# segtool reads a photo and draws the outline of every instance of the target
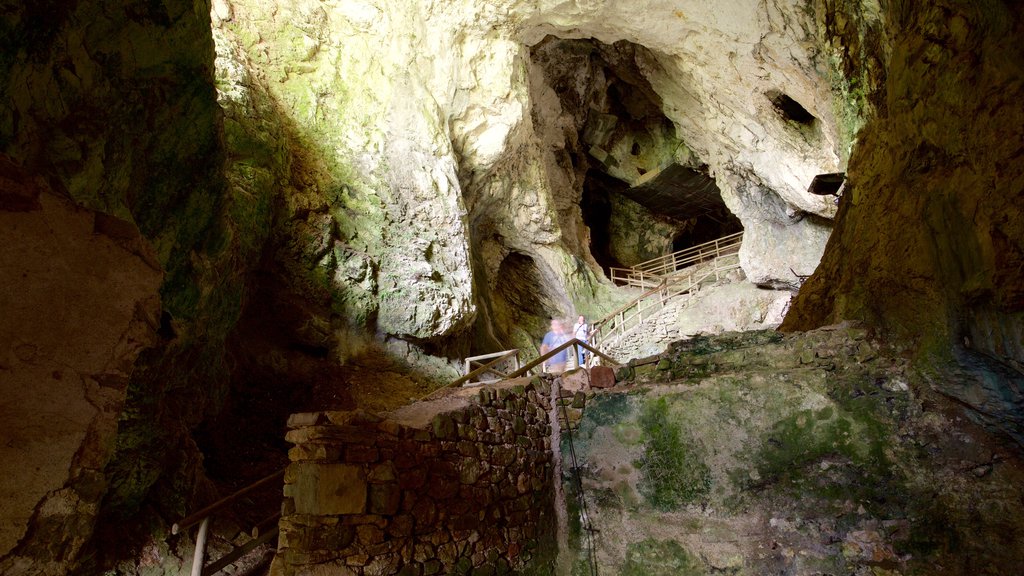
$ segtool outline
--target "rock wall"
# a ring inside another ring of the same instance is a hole
[[[608,226],[610,255],[623,266],[630,267],[672,252],[672,239],[685,225],[659,218],[635,202],[620,195],[610,197],[610,219]]]
[[[927,372],[918,371],[867,337],[867,330],[846,325],[786,336],[773,330],[700,337],[673,345],[655,365],[620,368],[617,389],[596,392],[588,401],[572,440],[594,544],[599,573],[658,576],[702,574],[946,574],[1013,573],[1024,555],[1023,470],[1013,448],[962,417],[956,403],[931,391]],[[587,572],[591,547],[580,523],[575,521],[569,538],[578,554],[576,569]],[[566,484],[567,502],[579,497],[575,478]]]
[[[50,283],[28,277],[8,284],[40,293],[34,310],[63,310],[67,294],[81,295],[97,326],[113,327],[87,351],[77,350],[68,326],[18,319],[19,330],[46,329],[52,357],[73,365],[80,354],[111,349],[110,358],[74,369],[83,375],[116,374],[92,409],[80,402],[52,463],[71,471],[21,501],[13,502],[4,542],[21,559],[41,559],[26,570],[59,574],[72,561],[102,508],[94,541],[136,546],[155,529],[122,531],[125,519],[179,517],[198,499],[204,473],[194,433],[241,396],[256,371],[269,389],[284,381],[300,390],[316,381],[344,382],[336,370],[368,348],[424,380],[442,380],[454,370],[446,357],[479,347],[532,346],[548,315],[581,312],[593,318],[619,303],[590,255],[579,204],[587,159],[579,155],[579,107],[562,102],[577,75],[548,78],[529,50],[549,35],[642,46],[626,53],[672,124],[658,129],[665,141],[676,140],[717,179],[725,201],[750,232],[767,231],[742,255],[751,278],[771,285],[810,269],[829,225],[835,206],[803,192],[812,175],[841,168],[863,114],[878,113],[850,172],[855,184],[845,203],[852,219],[836,253],[858,254],[850,266],[835,255],[792,321],[812,324],[828,316],[863,316],[913,334],[911,319],[926,318],[945,342],[967,338],[987,354],[1017,363],[1020,349],[1019,255],[1017,107],[1002,104],[1020,91],[1014,72],[1020,16],[995,2],[976,7],[949,1],[927,7],[819,2],[737,0],[713,6],[694,0],[645,2],[468,2],[216,0],[211,25],[208,1],[100,2],[8,3],[0,31],[0,153],[3,217],[39,233],[10,239],[15,272],[54,245],[85,242],[110,270],[134,269],[136,281],[107,306],[104,292],[72,272]],[[89,375],[85,393],[17,355],[3,357],[4,384],[94,399]],[[907,269],[890,262],[876,268],[857,242],[871,237],[872,252],[926,254]],[[875,217],[877,210],[914,220],[924,213],[928,228],[952,233],[934,236]],[[996,387],[962,392],[991,399],[997,419],[1013,412]],[[814,118],[794,118],[778,105],[783,92]],[[6,180],[38,190],[39,204],[7,191]],[[25,421],[50,392],[41,392],[10,416]],[[51,214],[76,225],[48,233],[38,219]],[[86,558],[82,572],[97,572],[112,559],[100,553]],[[509,272],[527,271],[531,282],[509,289]],[[903,174],[930,174],[927,188],[903,182]],[[906,295],[872,301],[875,290],[893,286]],[[149,293],[161,272],[159,313]],[[982,133],[1003,134],[991,155],[989,140]],[[971,236],[973,217],[987,233]],[[981,118],[978,131],[960,118]],[[879,167],[896,157],[896,173]]]
[[[1024,112],[1021,107],[1022,11],[1015,3],[946,1],[931,3],[887,3],[880,12],[886,26],[880,31],[862,14],[830,9],[832,34],[850,48],[845,64],[868,82],[863,84],[863,97],[874,102],[878,115],[863,128],[849,165],[849,186],[840,203],[839,223],[818,272],[806,282],[782,328],[806,329],[843,318],[860,319],[919,350],[922,360],[941,370],[952,358],[973,375],[954,383],[936,381],[936,386],[977,408],[976,415],[1024,442],[1024,414],[1021,410],[1020,371],[1024,356],[1024,300],[1022,296],[1024,247],[1024,172],[1021,146]]]
[[[164,275],[152,250],[131,222],[77,206],[65,197],[53,193],[42,179],[33,177],[6,159],[0,159],[0,302],[3,319],[0,325],[0,432],[5,440],[0,455],[6,465],[0,479],[0,572],[62,574],[81,549],[95,523],[108,483],[104,470],[113,453],[118,418],[123,407],[133,364],[141,351],[157,343],[160,311],[159,287]]]
[[[238,0],[214,10],[219,39],[236,48],[221,69],[245,69],[262,81],[318,168],[304,183],[318,193],[287,192],[286,228],[296,257],[316,272],[339,317],[374,335],[401,338],[428,349],[457,347],[470,324],[476,341],[506,347],[538,338],[542,321],[515,324],[496,292],[507,257],[532,259],[545,297],[540,318],[579,312],[595,318],[614,306],[616,297],[589,253],[589,234],[580,217],[581,189],[589,161],[580,131],[591,107],[601,112],[607,78],[580,53],[581,68],[544,63],[544,37],[597,38],[611,66],[635,71],[630,82],[645,87],[664,115],[647,135],[666,146],[644,146],[642,154],[685,155],[717,178],[726,202],[748,227],[789,234],[785,247],[767,241],[749,247],[748,272],[765,283],[791,283],[791,269],[812,270],[827,232],[800,216],[805,212],[831,217],[835,206],[803,192],[814,174],[838,169],[845,142],[832,104],[841,98],[828,81],[832,69],[818,65],[819,23],[795,5],[738,1],[723,15],[702,6],[657,2],[640,11],[607,1],[581,6],[508,2],[484,7],[448,2],[411,4],[387,1],[266,3],[256,0]],[[741,190],[747,181],[756,181],[788,214],[782,220],[748,208]],[[807,126],[793,124],[772,102],[784,88],[814,116]],[[608,143],[594,130],[590,134],[628,161],[631,137]],[[329,330],[348,342],[359,337],[342,333],[328,314]],[[741,54],[727,46],[749,42],[756,50]],[[346,354],[339,343],[330,344],[333,354]]]
[[[285,478],[285,499],[278,553],[270,574],[277,576],[308,574],[502,574],[534,567],[543,574],[553,560],[553,466],[549,425],[550,395],[542,379],[513,381],[496,387],[461,390],[441,399],[415,404],[383,418],[364,412],[303,413],[291,416],[287,438],[293,445]]]
[[[0,23],[0,159],[4,182],[0,194],[4,224],[2,311],[2,382],[13,452],[5,454],[4,476],[19,486],[6,490],[0,572],[26,574],[66,574],[85,547],[104,511],[132,517],[144,501],[165,512],[180,507],[187,496],[170,476],[192,476],[199,459],[188,432],[224,389],[223,339],[238,315],[241,285],[237,269],[252,254],[241,249],[242,240],[260,235],[232,216],[233,199],[223,194],[219,109],[213,85],[213,54],[207,1],[172,0],[158,3],[90,2],[7,3]],[[148,535],[121,528],[117,542],[128,544]]]

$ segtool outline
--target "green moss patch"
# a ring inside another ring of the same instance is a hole
[[[664,397],[646,403],[638,421],[646,439],[643,454],[638,464],[642,472],[641,492],[652,506],[663,511],[675,510],[706,496],[711,488],[711,472],[704,460],[702,451],[692,439],[684,437],[681,425],[670,417],[669,406]]]
[[[630,544],[627,549],[625,562],[619,574],[623,576],[699,576],[706,573],[700,563],[677,542],[672,540],[661,541],[652,539],[647,539],[642,541]]]

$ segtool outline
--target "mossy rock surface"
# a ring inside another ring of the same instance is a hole
[[[699,339],[674,346],[667,355],[675,365],[701,366],[703,376],[641,385],[629,394],[602,392],[589,399],[573,441],[590,519],[598,532],[597,557],[601,572],[633,574],[645,563],[654,571],[662,558],[670,573],[718,573],[756,575],[794,570],[798,573],[866,573],[881,568],[900,575],[945,573],[938,568],[951,564],[1000,571],[1024,554],[1024,545],[1014,542],[984,554],[985,541],[1002,533],[1024,535],[1024,516],[1012,520],[997,510],[1021,510],[1024,475],[1018,466],[1005,466],[999,479],[986,480],[993,469],[984,463],[994,450],[977,428],[926,406],[955,410],[928,391],[903,359],[889,357],[857,330],[828,330],[790,337],[770,332]],[[582,526],[573,520],[574,543],[586,559]],[[580,516],[580,503],[573,501],[569,517]],[[563,457],[569,467],[568,444],[563,435]],[[804,350],[814,353],[809,362],[801,359]],[[964,562],[967,549],[980,554]]]

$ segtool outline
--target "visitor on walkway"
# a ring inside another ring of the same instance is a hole
[[[550,326],[551,330],[544,336],[540,350],[541,356],[563,344],[569,340],[569,336],[566,334],[565,325],[560,319],[552,319]],[[547,360],[543,365],[543,371],[554,374],[560,374],[565,371],[568,355],[568,349],[563,349]]]
[[[576,323],[573,328],[573,337],[581,342],[588,343],[589,327],[583,315],[580,315]],[[581,346],[577,346],[578,356],[578,366],[582,368],[584,366],[586,350]]]

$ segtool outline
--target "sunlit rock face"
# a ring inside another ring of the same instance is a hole
[[[1024,59],[1021,6],[1001,3],[943,2],[886,7],[880,17],[894,26],[882,29],[867,16],[833,20],[834,35],[848,45],[866,48],[850,51],[848,64],[862,78],[865,96],[877,106],[877,118],[865,127],[849,166],[850,186],[840,205],[839,225],[819,270],[805,285],[784,325],[787,329],[803,329],[844,318],[861,319],[921,351],[921,359],[942,370],[952,358],[964,369],[934,385],[978,410],[975,415],[1024,443],[1024,422],[1021,369],[1024,364],[1024,176],[1024,117],[1021,63]]]
[[[98,505],[116,518],[134,518],[144,507],[170,520],[194,505],[182,491],[204,475],[193,431],[215,417],[253,373],[274,384],[336,383],[336,369],[370,349],[424,380],[443,381],[455,372],[450,358],[478,348],[532,347],[551,315],[601,315],[622,299],[603,276],[585,206],[593,171],[635,192],[667,169],[685,168],[715,184],[725,210],[738,218],[747,235],[741,258],[747,279],[763,286],[791,287],[816,267],[836,211],[834,202],[805,193],[814,174],[842,170],[864,115],[879,115],[861,137],[843,210],[850,218],[791,320],[796,327],[857,316],[906,336],[924,331],[1020,362],[1020,142],[1019,15],[946,2],[939,8],[787,1],[496,2],[385,0],[215,1],[169,0],[158,2],[26,3],[5,12],[0,65],[0,153],[19,179],[42,179],[48,200],[11,218],[20,221],[48,214],[82,223],[54,241],[75,238],[108,257],[101,269],[132,270],[136,283],[95,308],[98,349],[111,350],[109,362],[75,368],[76,375],[115,374],[97,409],[88,375],[84,393],[43,363],[25,369],[40,392],[19,414],[67,391],[75,415],[48,465],[73,471],[12,505],[3,547],[29,536],[6,562],[61,557],[38,571],[60,573],[92,528]],[[609,215],[618,260],[643,259],[690,233],[622,204]],[[987,380],[960,393],[999,418],[1015,418],[1012,394]],[[10,374],[27,362],[15,351],[0,359],[5,388]],[[153,261],[118,243],[136,228]],[[75,269],[63,282],[97,292]],[[16,234],[9,242],[15,263],[28,239]],[[652,223],[640,235],[625,225],[633,218]],[[103,473],[79,486],[79,469]],[[39,330],[65,331],[63,326],[38,323]],[[161,314],[150,299],[158,283]]]
[[[744,248],[744,265],[751,282],[790,287],[817,265],[835,204],[804,192],[814,174],[840,169],[853,133],[841,125],[829,54],[820,44],[818,21],[800,5],[735,2],[723,7],[680,2],[574,4],[507,2],[479,6],[473,3],[372,1],[320,2],[239,1],[216,4],[213,17],[219,49],[221,102],[229,112],[247,98],[246,75],[261,82],[305,152],[300,167],[294,158],[278,178],[288,182],[283,226],[292,253],[327,291],[334,311],[383,335],[418,341],[452,338],[471,326],[493,346],[527,345],[552,315],[601,315],[615,299],[592,254],[592,237],[581,210],[589,168],[596,168],[643,193],[644,180],[675,164],[696,170],[715,183],[711,196],[720,214],[737,216],[753,240]],[[497,292],[504,260],[515,253],[530,258],[545,304],[527,318],[505,307]],[[658,239],[628,238],[638,258]],[[661,236],[666,245],[678,231]]]

